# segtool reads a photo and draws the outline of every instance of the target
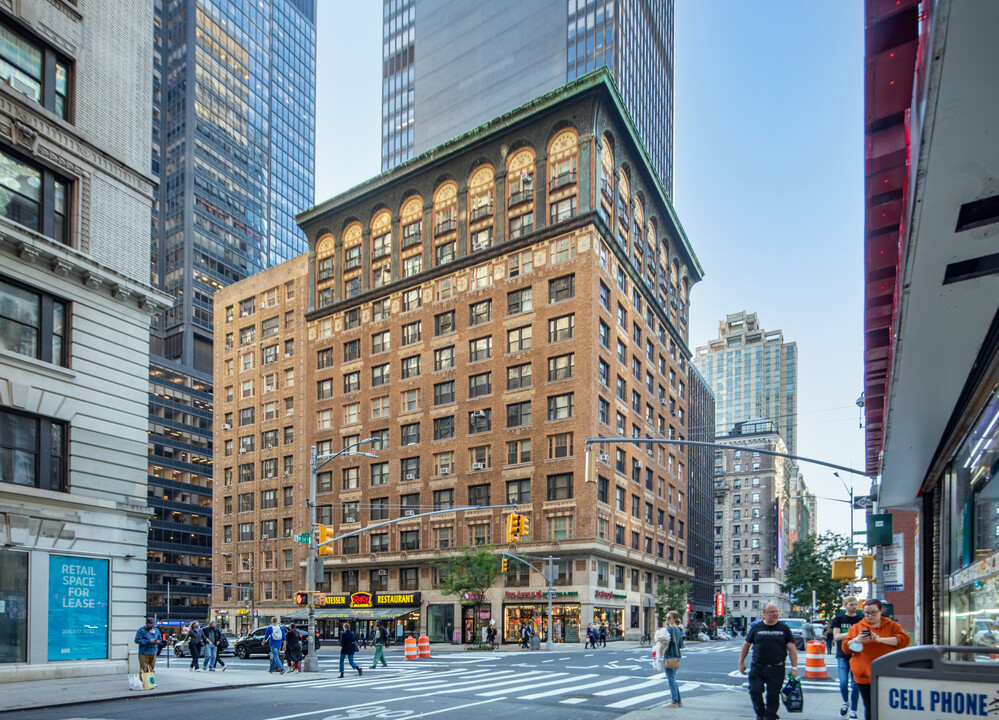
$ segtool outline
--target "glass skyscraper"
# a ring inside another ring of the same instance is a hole
[[[673,56],[674,0],[509,0],[500,4],[482,0],[383,0],[382,169],[386,170],[604,65],[610,68],[663,185],[672,195],[673,135]]]
[[[154,511],[148,543],[147,613],[167,617],[167,584],[170,588],[170,620],[204,619],[210,598],[213,360],[213,296],[216,290],[304,252],[308,243],[294,221],[294,214],[312,205],[314,196],[316,0],[219,1],[205,0],[155,1],[152,170],[160,179],[153,215],[151,282],[174,297],[174,303],[153,324],[149,381],[149,502]],[[241,560],[251,565],[260,561],[255,557]]]

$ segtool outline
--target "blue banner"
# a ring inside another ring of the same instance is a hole
[[[104,659],[108,658],[109,560],[101,559],[54,555],[50,557],[49,572],[48,655],[48,661],[92,659]]]

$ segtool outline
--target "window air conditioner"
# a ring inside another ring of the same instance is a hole
[[[661,398],[659,400],[659,404],[664,407],[668,404],[667,403],[665,399]]]
[[[383,576],[381,577],[387,576],[387,574],[388,574],[386,569],[379,569],[378,572],[379,576]]]
[[[659,530],[663,530],[664,528],[665,527],[661,524],[659,524],[658,527]]]
[[[484,410],[474,410],[470,412],[472,418],[483,418],[487,415]]]
[[[261,302],[259,305],[261,310],[267,309],[266,308],[267,306],[265,302]]]
[[[440,469],[440,474],[443,475],[447,475],[451,472],[449,467],[443,467],[441,468]]]
[[[245,454],[247,451],[247,449],[245,448],[240,448],[239,450],[239,454]]]
[[[412,516],[415,514],[415,510],[408,509],[403,511],[403,516]]]
[[[227,423],[225,423],[221,426],[223,430],[230,430],[231,428],[231,424]]]
[[[473,244],[473,250],[477,251],[482,249],[486,246],[485,245],[484,243],[477,242]]]
[[[472,465],[472,469],[475,470],[480,470],[485,468],[485,464],[482,462],[473,462]]]
[[[356,522],[356,518],[352,516],[348,516],[344,518],[344,522],[347,523],[352,523]]]
[[[643,467],[643,462],[641,461],[636,461],[635,466],[640,469]]]
[[[405,479],[408,480],[416,480],[417,478],[416,474],[414,473],[406,473],[405,475]]]
[[[610,458],[608,454],[603,453],[598,455],[598,460],[605,462],[609,462]]]
[[[264,540],[269,539],[269,534],[263,533],[261,535],[261,539]]]

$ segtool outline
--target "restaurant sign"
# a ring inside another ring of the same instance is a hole
[[[516,591],[518,592],[505,591],[505,598],[532,598],[547,597],[547,591]],[[558,591],[554,593],[553,597],[578,597],[578,591]]]
[[[321,605],[328,607],[368,608],[385,607],[400,607],[417,606],[421,604],[421,593],[379,593],[358,592],[350,594],[328,595],[324,597]]]
[[[627,596],[624,594],[620,594],[604,591],[597,590],[595,593],[595,597],[598,599],[626,599]]]

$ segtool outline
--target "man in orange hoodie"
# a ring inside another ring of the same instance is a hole
[[[871,720],[871,663],[876,659],[894,650],[905,648],[910,644],[909,636],[897,622],[882,616],[883,608],[881,601],[876,599],[869,599],[864,604],[863,619],[850,627],[846,637],[842,642],[842,647],[845,652],[853,652],[850,661],[850,668],[864,702],[865,710],[865,720]]]

